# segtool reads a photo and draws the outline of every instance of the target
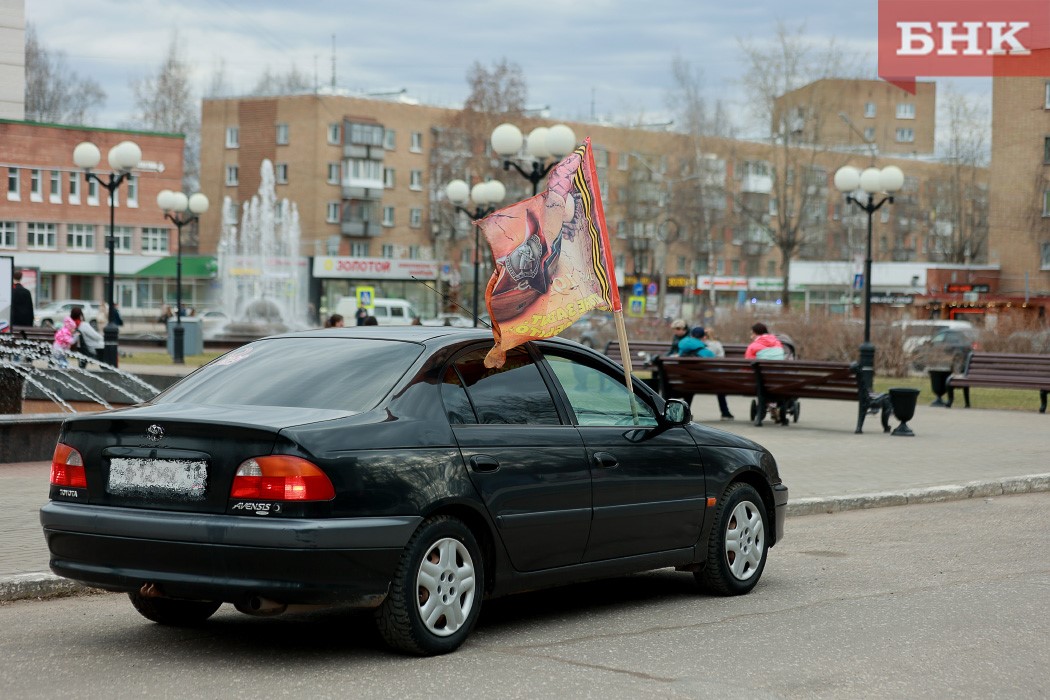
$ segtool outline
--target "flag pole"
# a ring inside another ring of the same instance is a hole
[[[624,369],[626,386],[628,390],[628,398],[635,424],[638,425],[638,417],[637,406],[634,400],[633,381],[632,373],[631,369],[632,365],[622,308],[614,311],[613,313],[621,355],[621,361]]]

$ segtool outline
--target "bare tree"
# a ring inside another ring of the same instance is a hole
[[[184,154],[183,186],[188,191],[195,191],[199,185],[200,115],[199,100],[193,95],[190,85],[190,67],[182,58],[177,33],[172,36],[166,56],[155,74],[144,78],[132,80],[131,84],[135,101],[135,121],[141,128],[172,133],[185,135]]]
[[[274,73],[268,66],[250,94],[255,95],[278,95],[295,94],[314,90],[314,81],[306,74],[302,72],[293,64],[285,73]]]
[[[829,109],[821,101],[822,90],[799,90],[818,80],[848,73],[850,60],[832,41],[821,47],[815,46],[805,36],[803,27],[791,29],[778,22],[774,41],[765,43],[740,41],[746,66],[743,81],[756,117],[770,129],[768,160],[754,157],[738,163],[737,177],[742,183],[734,194],[735,206],[743,221],[740,241],[751,248],[748,252],[761,256],[761,247],[772,243],[781,254],[782,298],[785,307],[789,306],[789,262],[807,247],[818,248],[826,237],[827,191],[830,173],[819,164],[827,159],[820,157],[829,150],[823,143],[824,121],[829,118]],[[788,99],[778,99],[791,93]]]
[[[932,230],[928,240],[928,253],[937,260],[965,264],[986,260],[988,229],[988,187],[981,174],[989,163],[988,116],[973,100],[949,88],[943,98],[942,115],[946,137],[940,157],[948,166],[942,175],[929,181]]]
[[[106,94],[96,80],[81,77],[69,67],[64,52],[50,50],[41,43],[33,25],[27,23],[25,39],[25,118],[30,121],[73,124],[86,124],[91,117],[92,111],[104,105]]]

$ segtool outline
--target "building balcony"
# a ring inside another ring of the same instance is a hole
[[[377,201],[382,199],[384,191],[383,181],[375,180],[350,180],[344,182],[341,189],[343,199],[360,199]]]
[[[382,235],[383,229],[379,222],[355,220],[345,220],[340,222],[342,234],[347,236],[356,237],[377,237]]]
[[[772,177],[767,175],[747,175],[741,179],[740,191],[744,193],[749,193],[768,194],[772,192]]]
[[[380,161],[384,161],[385,150],[382,146],[354,144],[344,144],[344,158],[351,159],[371,160]]]

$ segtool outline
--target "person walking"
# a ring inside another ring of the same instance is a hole
[[[33,326],[35,318],[32,296],[31,292],[21,284],[22,270],[16,270],[13,274],[13,283],[11,305],[11,326]]]

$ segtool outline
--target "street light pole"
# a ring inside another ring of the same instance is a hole
[[[531,182],[533,196],[537,194],[540,182],[560,160],[571,153],[577,146],[576,137],[572,129],[566,125],[560,124],[550,127],[539,127],[531,131],[526,140],[517,126],[509,123],[505,123],[496,127],[491,134],[490,142],[494,151],[504,159],[503,167],[506,172],[512,167],[523,177]],[[532,157],[531,169],[527,171],[512,159],[518,156],[524,143],[527,156]],[[553,156],[553,160],[547,164],[546,159]]]
[[[182,269],[182,227],[190,223],[198,220],[199,216],[207,211],[209,202],[206,196],[198,192],[188,197],[183,193],[165,189],[157,195],[157,205],[164,213],[164,217],[174,223],[177,229],[176,297],[176,319],[173,338],[173,364],[184,364],[184,341],[185,329],[182,324],[182,299],[181,295]]]
[[[893,194],[902,188],[904,177],[902,171],[897,166],[889,166],[880,170],[876,168],[867,168],[862,172],[851,166],[844,166],[835,173],[834,182],[837,189],[845,194],[847,204],[855,204],[866,213],[868,218],[866,255],[863,275],[864,293],[864,338],[859,350],[859,369],[866,394],[871,395],[873,383],[875,348],[871,341],[870,329],[871,323],[872,251],[873,215],[883,205],[894,201]],[[866,201],[854,195],[858,187],[866,193]],[[875,199],[877,193],[885,193],[884,197],[876,203]],[[867,408],[862,403],[862,411]],[[859,422],[857,432],[861,432]]]
[[[474,222],[495,211],[495,204],[503,200],[506,194],[505,186],[500,182],[495,180],[476,184],[470,189],[464,180],[455,179],[446,185],[446,195],[457,211],[464,213]],[[474,279],[473,300],[473,327],[479,327],[480,256],[479,226],[474,225],[474,249],[473,272]],[[473,212],[464,207],[468,201],[473,201],[476,206]]]
[[[83,170],[87,182],[95,181],[108,191],[110,213],[108,242],[107,315],[107,322],[103,330],[104,342],[103,361],[114,367],[118,366],[119,356],[119,327],[116,322],[117,317],[115,291],[115,197],[120,184],[131,176],[131,171],[139,165],[142,155],[140,147],[132,141],[123,141],[109,150],[108,161],[112,171],[105,180],[92,171],[101,160],[101,152],[95,144],[88,142],[83,142],[76,146],[73,153],[74,163]]]

